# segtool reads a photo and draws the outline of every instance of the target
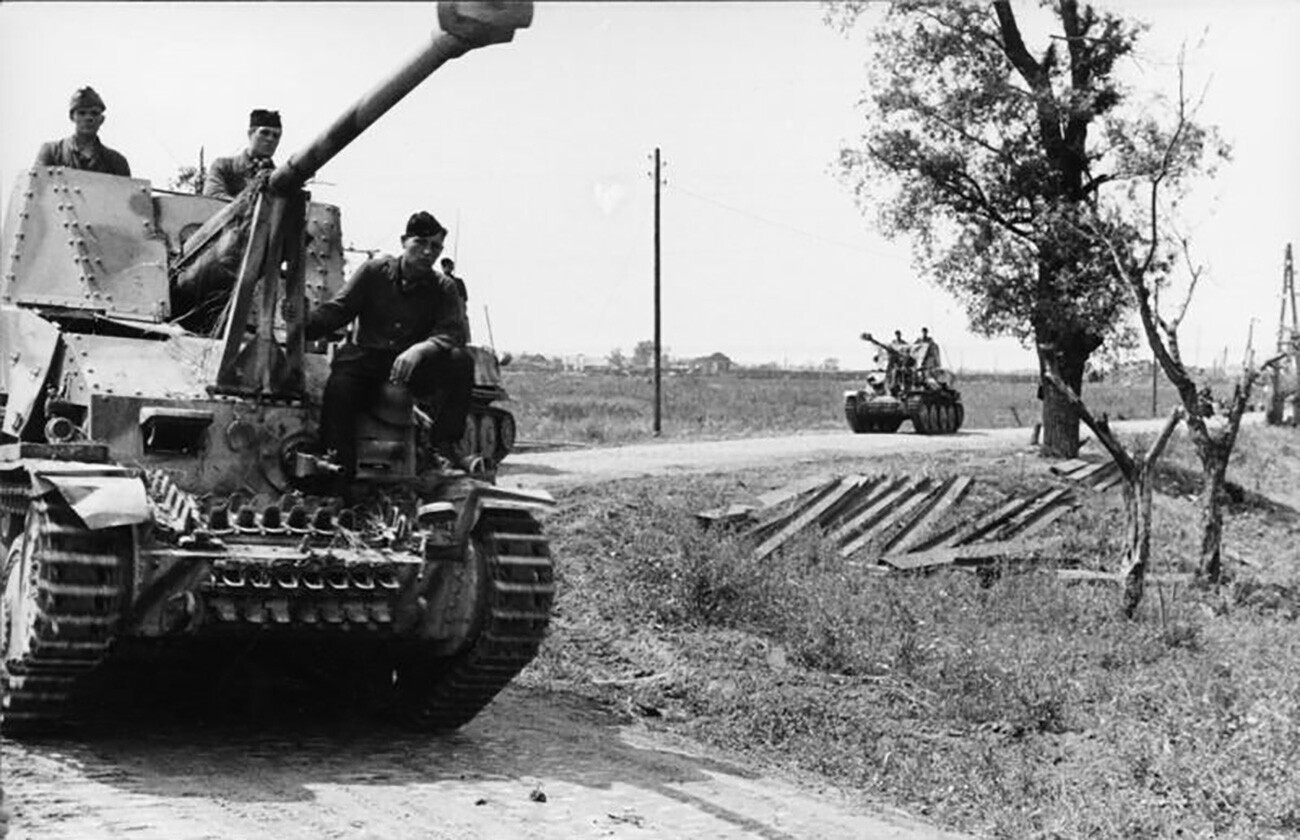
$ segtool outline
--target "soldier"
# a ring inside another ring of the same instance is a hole
[[[105,103],[93,88],[86,86],[75,91],[69,103],[69,119],[74,123],[74,134],[62,140],[46,142],[40,147],[36,160],[37,165],[56,166],[130,177],[130,169],[127,159],[120,153],[104,145],[98,138],[98,132],[104,121]]]
[[[352,338],[335,353],[322,401],[322,440],[343,469],[345,483],[355,468],[356,413],[372,402],[386,379],[409,386],[416,398],[428,398],[436,387],[446,392],[445,401],[435,415],[432,439],[440,455],[467,472],[481,468],[474,460],[460,456],[454,448],[464,432],[473,381],[473,360],[466,350],[466,330],[462,304],[454,281],[434,270],[434,263],[444,246],[447,230],[430,214],[421,210],[410,217],[401,240],[402,256],[380,256],[363,263],[334,298],[313,311],[307,320],[306,337],[312,341],[357,320]]]
[[[440,264],[443,274],[452,279],[457,287],[459,296],[463,302],[467,303],[467,288],[462,278],[455,274],[455,262],[450,258],[445,257],[441,259]]]
[[[462,309],[466,325],[466,339],[467,343],[471,341],[467,304],[467,288],[463,279],[455,274],[455,262],[450,258],[445,257],[439,262],[444,275],[452,280],[456,286],[462,305]]]
[[[282,133],[282,125],[279,111],[256,109],[250,113],[247,147],[236,155],[215,159],[208,169],[203,189],[204,195],[228,199],[233,199],[260,170],[274,168],[273,156],[278,146]]]

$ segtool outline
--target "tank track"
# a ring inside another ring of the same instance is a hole
[[[481,619],[468,647],[443,662],[417,662],[399,666],[399,687],[404,679],[414,683],[404,705],[409,722],[422,729],[437,731],[459,728],[475,717],[536,655],[545,635],[556,590],[549,543],[535,518],[526,510],[486,507],[475,532],[475,542],[485,556],[485,599]]]
[[[15,542],[3,569],[7,585],[13,563],[20,563],[29,552],[22,542],[31,540],[30,564],[26,570],[27,582],[34,592],[26,606],[34,612],[18,631],[30,633],[29,642],[18,657],[9,660],[9,616],[5,616],[2,640],[6,660],[3,671],[3,728],[6,734],[35,731],[51,727],[64,719],[77,679],[96,667],[106,655],[121,618],[125,572],[132,558],[132,535],[129,527],[88,531],[68,506],[36,497],[29,501],[30,511],[24,536]],[[5,482],[5,512],[12,513],[17,497],[11,478]]]
[[[496,406],[476,406],[471,407],[467,420],[467,426],[462,445],[466,449],[467,453],[490,459],[493,463],[499,463],[515,449],[517,430],[516,421],[510,412]]]
[[[918,433],[927,435],[938,434],[952,434],[958,431],[964,421],[964,408],[961,402],[934,402],[922,404],[913,419],[914,427]]]
[[[902,418],[895,415],[874,415],[868,411],[863,411],[859,400],[850,398],[845,401],[844,410],[846,419],[851,430],[856,434],[869,433],[891,433],[896,432],[902,422]]]

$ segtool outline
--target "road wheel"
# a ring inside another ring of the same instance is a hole
[[[477,454],[485,458],[496,460],[500,439],[497,418],[490,414],[485,414],[479,418],[478,439],[478,445]]]
[[[854,396],[846,396],[844,406],[844,412],[847,423],[849,427],[855,434],[860,434],[868,430],[859,414],[859,406],[858,399]]]
[[[515,448],[517,429],[515,420],[512,414],[504,413],[498,416],[498,450],[494,459],[499,462]]]
[[[923,404],[917,409],[913,418],[913,422],[915,430],[918,434],[927,435],[932,433],[930,422],[931,405]]]
[[[480,455],[479,448],[479,418],[477,414],[472,413],[467,416],[461,442],[461,453],[467,456]]]
[[[457,565],[458,584],[447,593],[455,601],[448,606],[468,618],[463,645],[450,656],[429,656],[418,650],[397,665],[395,686],[404,721],[411,727],[428,731],[447,731],[466,724],[536,656],[548,626],[555,593],[554,573],[549,544],[536,520],[526,510],[484,509],[465,555]]]

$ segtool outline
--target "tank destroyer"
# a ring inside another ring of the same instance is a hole
[[[964,420],[964,410],[959,392],[952,386],[950,374],[942,367],[939,346],[927,337],[914,342],[896,341],[893,345],[877,341],[870,333],[862,333],[861,338],[877,347],[876,368],[868,373],[865,388],[844,391],[844,413],[850,429],[856,433],[894,433],[906,419],[911,421],[918,434],[952,434],[959,430]]]
[[[504,385],[500,368],[510,362],[510,355],[499,356],[493,348],[473,345],[468,348],[474,358],[475,372],[469,415],[466,426],[463,447],[466,452],[481,456],[493,464],[498,464],[514,449],[517,435],[515,418],[507,406],[511,398]]]
[[[312,201],[304,188],[315,172],[439,66],[473,49],[509,40],[532,20],[527,3],[439,3],[439,29],[424,48],[279,168],[261,174],[231,201],[155,190],[147,180],[49,167],[28,170],[15,186],[4,227],[0,293],[0,553],[2,572],[3,731],[12,737],[68,719],[100,669],[118,661],[157,670],[252,655],[314,673],[330,685],[365,683],[384,693],[413,726],[450,729],[468,722],[536,655],[547,627],[554,593],[552,559],[540,521],[552,501],[545,494],[509,490],[447,466],[427,441],[428,420],[402,388],[393,386],[359,420],[355,481],[346,499],[328,495],[333,466],[319,454],[320,396],[328,370],[328,348],[308,345],[302,333],[308,304],[328,299],[343,283],[339,209]]]

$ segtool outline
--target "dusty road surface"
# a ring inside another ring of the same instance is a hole
[[[482,840],[597,838],[680,840],[699,838],[757,838],[763,840],[912,840],[953,837],[898,815],[855,807],[833,793],[815,791],[710,757],[697,747],[564,698],[511,688],[464,730],[449,736],[416,735],[379,723],[343,718],[295,719],[282,715],[198,726],[166,712],[57,740],[2,746],[11,838],[50,840],[129,838],[136,840],[321,840],[327,838]]]
[[[510,688],[469,726],[451,736],[415,735],[364,715],[297,713],[293,709],[208,698],[224,713],[198,720],[186,709],[158,702],[56,740],[0,744],[0,764],[11,838],[39,840],[204,840],[356,838],[474,840],[601,838],[807,840],[912,840],[953,837],[898,814],[868,809],[835,794],[757,773],[641,723],[629,723],[566,697]],[[957,447],[1012,450],[1028,443],[1029,430],[968,431],[954,436],[816,434],[702,443],[665,443],[563,452],[515,453],[503,466],[501,483],[553,488],[645,474],[726,470],[840,454],[869,456],[872,452],[928,452]],[[139,695],[151,698],[158,686],[149,685]]]
[[[845,431],[701,442],[665,441],[616,447],[513,453],[503,462],[498,480],[503,485],[549,488],[646,475],[721,472],[762,466],[766,464],[817,460],[832,456],[869,459],[873,454],[896,453],[931,453],[956,449],[994,451],[1011,451],[1028,448],[1032,433],[1030,428],[967,429],[953,435],[924,436],[908,432],[892,434],[855,434]],[[1158,431],[1165,422],[1163,418],[1114,422],[1112,428],[1123,434]],[[1090,437],[1086,429],[1080,429],[1083,439]]]

